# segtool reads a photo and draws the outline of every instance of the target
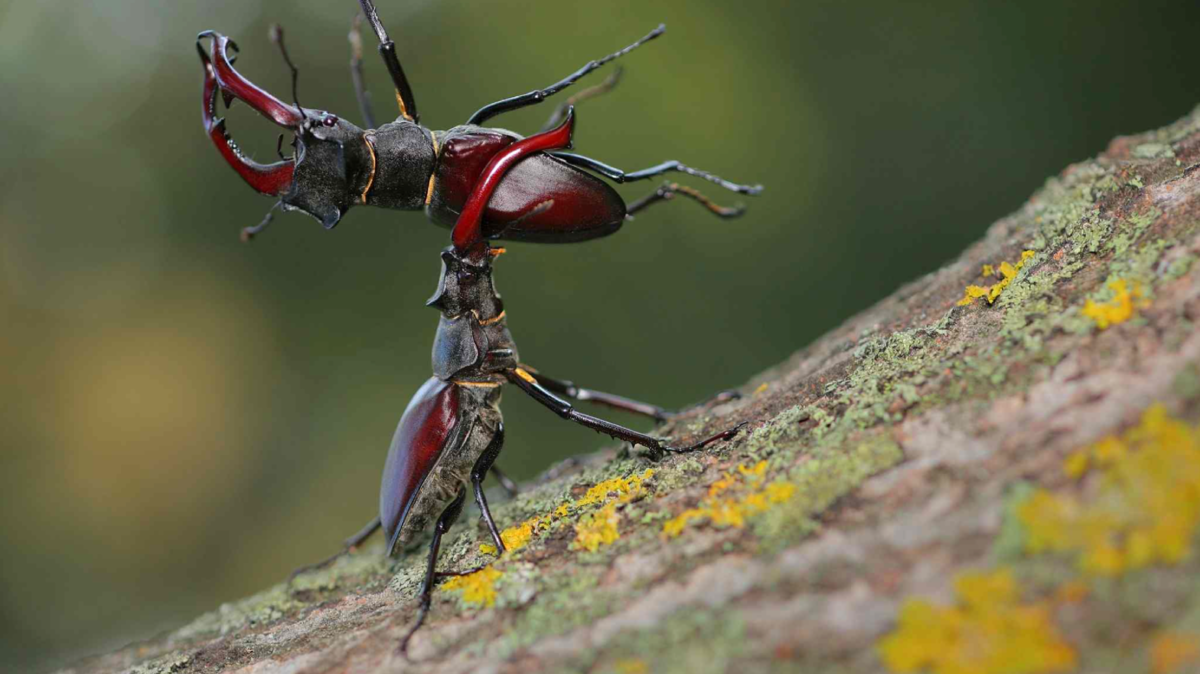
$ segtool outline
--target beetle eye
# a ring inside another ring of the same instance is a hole
[[[328,115],[322,120],[322,124],[327,127],[332,127],[336,125],[339,119],[334,115]]]

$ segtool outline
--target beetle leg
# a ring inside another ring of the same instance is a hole
[[[537,382],[550,391],[580,401],[591,402],[619,410],[652,418],[658,421],[666,421],[676,414],[658,406],[640,402],[616,395],[578,387],[571,381],[553,379],[522,364],[522,369],[533,376]]]
[[[584,100],[602,95],[612,90],[618,83],[623,73],[623,68],[617,66],[612,73],[605,78],[601,83],[585,89],[573,95],[558,106],[541,128],[543,132],[551,129],[560,124],[565,115],[568,108]]]
[[[455,522],[461,512],[465,499],[466,491],[464,487],[460,486],[456,497],[444,510],[440,516],[434,529],[429,554],[426,573],[419,596],[419,612],[415,623],[402,639],[397,651],[406,655],[409,641],[413,635],[421,626],[426,618],[431,606],[433,588],[437,578],[437,574],[435,569],[440,548],[441,538]]]
[[[586,75],[615,59],[622,56],[664,33],[666,29],[665,24],[661,24],[648,34],[625,48],[596,60],[591,61],[567,77],[543,89],[539,89],[520,95],[500,100],[485,106],[474,113],[466,122],[470,125],[482,125],[486,120],[503,113],[543,102],[548,97],[571,85]],[[370,0],[361,0],[365,6]]]
[[[561,417],[616,439],[645,447],[651,451],[652,458],[658,459],[665,453],[685,453],[699,450],[713,443],[733,438],[748,422],[744,422],[692,444],[682,447],[676,447],[665,444],[659,439],[590,415],[578,412],[571,404],[557,397],[537,381],[533,375],[521,368],[514,368],[505,372],[506,377],[538,402],[549,408]]]
[[[395,51],[395,44],[389,37],[379,18],[373,0],[360,0],[363,12],[380,42],[379,51],[389,72],[394,85],[401,116],[410,121],[419,122],[419,116],[413,93]]]
[[[504,425],[500,421],[490,442],[476,461],[471,473],[471,481],[473,486],[475,499],[480,509],[484,520],[493,539],[498,552],[502,554],[506,549],[488,506],[483,487],[483,482],[502,448],[504,439]]]
[[[725,180],[709,172],[689,167],[676,160],[670,160],[649,168],[633,172],[627,172],[582,155],[561,151],[549,151],[548,153],[572,165],[594,171],[619,184],[647,179],[673,171],[680,172],[705,179],[731,191],[751,195],[757,195],[763,190],[762,185],[742,185]]]
[[[363,17],[360,12],[354,16],[348,37],[351,47],[351,57],[350,66],[352,81],[357,101],[367,129],[375,129],[376,125],[372,109],[370,93],[366,90],[363,73],[362,42],[360,28]]]
[[[690,187],[667,181],[653,192],[629,204],[626,210],[626,217],[632,219],[636,213],[657,202],[669,200],[678,194],[685,196],[699,203],[712,213],[722,218],[735,218],[741,216],[746,210],[744,204],[738,203],[731,207],[723,207],[713,202],[700,192]]]
[[[292,571],[288,578],[289,582],[302,573],[323,568],[334,562],[339,558],[354,551],[364,541],[377,530],[381,527],[381,519],[377,516],[358,532],[344,541],[342,550],[321,561],[300,567]]]
[[[515,498],[519,493],[519,487],[516,482],[510,478],[497,466],[493,464],[490,468],[490,471],[510,498]]]

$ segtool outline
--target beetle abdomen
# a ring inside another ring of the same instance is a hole
[[[624,201],[608,184],[549,155],[537,154],[520,162],[507,173],[489,200],[482,227],[484,238],[554,243],[566,243],[601,237],[616,231],[623,224],[626,212]],[[493,155],[520,138],[514,134],[495,129],[467,126],[454,128],[442,135],[434,186],[427,209],[428,216],[436,223],[450,228],[454,225],[471,191],[487,163]]]

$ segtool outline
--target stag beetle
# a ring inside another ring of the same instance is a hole
[[[381,53],[392,77],[401,114],[397,121],[364,131],[332,114],[302,108],[295,93],[296,73],[278,30],[272,35],[292,71],[294,105],[287,105],[243,78],[232,67],[230,39],[211,30],[199,34],[197,46],[205,73],[202,110],[205,129],[221,154],[249,184],[261,193],[277,196],[284,210],[301,210],[333,228],[351,205],[364,204],[404,209],[424,208],[434,222],[452,227],[451,245],[441,252],[442,268],[437,290],[427,304],[441,312],[432,354],[433,376],[417,391],[401,417],[388,453],[381,485],[379,516],[346,542],[343,552],[296,572],[326,565],[382,528],[389,557],[434,524],[417,619],[399,645],[402,652],[428,613],[436,579],[460,574],[435,570],[442,537],[460,515],[469,485],[498,552],[506,551],[481,485],[490,471],[511,487],[493,465],[503,445],[504,429],[499,404],[502,385],[509,382],[565,419],[651,451],[651,456],[698,450],[736,435],[744,423],[678,448],[656,438],[578,411],[562,397],[597,403],[661,421],[672,415],[662,408],[550,378],[520,361],[492,275],[493,260],[505,251],[488,243],[496,239],[564,243],[606,236],[647,205],[683,193],[723,218],[741,215],[743,207],[721,208],[691,188],[671,183],[627,206],[611,187],[580,167],[619,182],[644,179],[673,170],[695,175],[742,193],[757,194],[762,187],[737,185],[673,161],[630,174],[568,151],[575,123],[573,102],[611,87],[614,80],[577,95],[554,112],[545,130],[528,138],[478,125],[500,113],[541,102],[597,68],[663,33],[663,26],[622,50],[589,64],[552,86],[484,106],[463,126],[435,133],[419,125],[413,94],[371,0],[360,0],[365,15],[379,38]],[[239,150],[214,112],[219,91],[228,106],[235,97],[295,134],[295,156],[268,166],[254,162]],[[369,127],[374,126],[362,80],[358,30],[351,30],[355,90]],[[244,230],[248,238],[270,223],[270,215],[258,226]],[[212,39],[209,53],[198,41]]]
[[[483,106],[462,125],[436,132],[420,125],[415,99],[390,40],[371,0],[360,0],[364,13],[381,43],[379,50],[394,82],[401,116],[377,128],[361,75],[361,43],[356,24],[351,33],[353,82],[367,131],[331,113],[286,104],[246,79],[232,67],[237,44],[213,30],[200,33],[196,44],[205,72],[202,114],[206,132],[225,159],[255,191],[279,198],[276,207],[304,212],[332,229],[352,206],[361,204],[403,210],[424,210],[432,221],[447,228],[454,224],[487,161],[521,137],[509,131],[480,126],[496,115],[539,103],[596,69],[664,33],[664,25],[623,49],[590,63],[551,86]],[[619,183],[642,180],[674,171],[697,176],[739,193],[757,195],[762,187],[739,185],[673,160],[629,173],[585,156],[555,150],[531,156],[507,174],[488,204],[482,229],[487,239],[566,243],[602,237],[617,231],[628,218],[653,203],[681,194],[699,202],[719,217],[737,217],[745,208],[717,206],[694,189],[669,182],[628,206],[613,189],[587,170]],[[237,98],[294,135],[295,155],[268,165],[256,162],[239,150],[216,111],[218,91],[228,107]],[[575,96],[575,101],[613,88],[615,78]],[[270,223],[270,212],[262,224],[243,230],[247,240]],[[552,115],[547,128],[562,118],[562,107]],[[200,40],[211,39],[210,51],[206,52]],[[283,48],[281,32],[272,35]],[[297,70],[292,67],[294,93]]]

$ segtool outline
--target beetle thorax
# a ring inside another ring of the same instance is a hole
[[[502,300],[496,291],[492,276],[492,260],[497,249],[490,249],[486,242],[461,255],[452,246],[442,251],[442,269],[437,291],[426,304],[439,309],[446,318],[454,318],[472,312],[478,320],[494,319],[503,312]]]

